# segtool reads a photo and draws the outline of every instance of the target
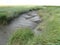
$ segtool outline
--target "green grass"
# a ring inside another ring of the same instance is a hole
[[[60,45],[60,7],[48,7],[50,6],[46,7],[46,9],[42,11],[41,15],[40,13],[39,13],[43,20],[41,24],[40,23],[40,27],[42,30],[42,34],[40,38],[42,43],[42,45]],[[40,11],[39,10],[39,12],[40,12]]]
[[[40,45],[41,43],[40,44],[41,40],[40,42],[40,36],[35,36],[33,31],[32,33],[32,30],[28,28],[20,28],[22,29],[18,29],[15,33],[14,31],[13,35],[10,37],[8,45]]]
[[[34,35],[32,31],[33,30],[31,30],[27,28],[20,28],[22,29],[18,29],[11,37],[9,41],[8,45],[26,45],[26,43],[34,37]]]
[[[0,21],[1,19],[0,24],[7,24],[8,23],[13,19],[24,13],[25,13],[29,11],[36,10],[40,8],[39,6],[2,6],[4,7],[0,7]]]

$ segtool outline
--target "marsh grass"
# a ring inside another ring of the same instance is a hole
[[[49,7],[50,6],[46,7],[46,9],[41,12],[43,13],[39,15],[41,15],[43,20],[41,24],[40,23],[40,28],[42,28],[42,32],[43,31],[41,36],[40,39],[42,43],[42,45],[60,45],[60,7],[53,7],[51,6]],[[40,12],[40,11],[39,10],[39,12]],[[44,13],[44,11],[45,11],[45,12]]]
[[[20,28],[22,29],[18,29],[11,37],[9,41],[9,44],[7,45],[26,45],[26,44],[28,41],[29,40],[33,38],[34,36],[33,32],[31,32],[33,31],[27,28]]]
[[[32,30],[28,28],[23,28],[19,29],[14,33],[13,34],[10,38],[8,45],[41,45],[40,35],[38,36],[34,35],[34,31],[33,33]]]

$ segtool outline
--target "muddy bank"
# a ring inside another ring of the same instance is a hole
[[[17,11],[0,11],[1,15],[0,18],[0,26],[1,24],[4,25],[9,24],[11,21],[18,17],[22,14],[27,13],[31,11],[36,10],[34,11],[41,9],[38,7],[35,8],[34,6],[34,8],[25,10]]]

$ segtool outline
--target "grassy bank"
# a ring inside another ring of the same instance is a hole
[[[10,21],[22,14],[28,12],[29,11],[36,10],[40,8],[39,6],[2,6],[4,7],[0,7],[0,24],[6,24],[10,23]]]
[[[42,34],[40,38],[42,45],[60,45],[60,7],[48,7],[50,6],[46,7],[47,8],[41,11],[40,9],[39,13],[43,21],[42,22],[40,25],[40,29],[42,29]]]

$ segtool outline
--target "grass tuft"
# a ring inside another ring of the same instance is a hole
[[[27,28],[22,28],[20,29],[19,29],[14,33],[10,39],[9,44],[7,45],[26,45],[26,44],[28,41],[29,40],[33,38],[34,36],[33,32],[29,29]]]

